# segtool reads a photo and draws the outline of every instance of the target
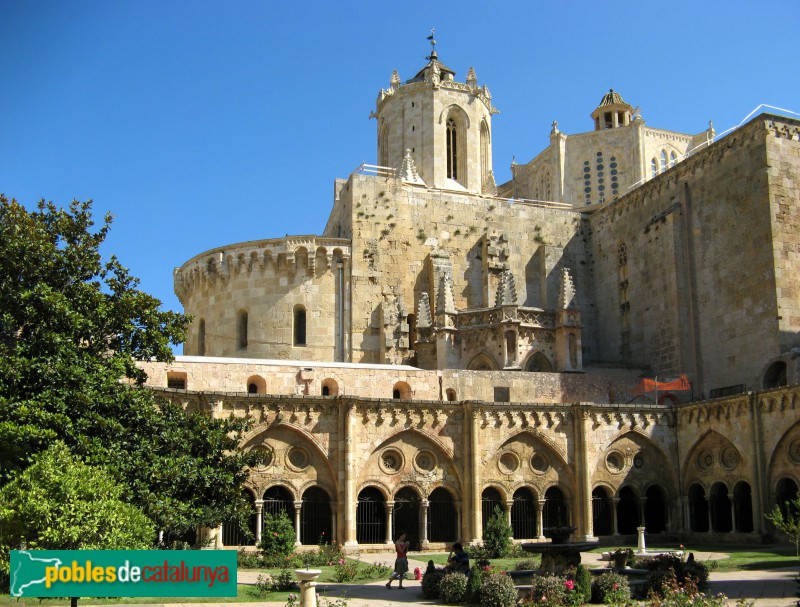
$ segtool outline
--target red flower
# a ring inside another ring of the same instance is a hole
[[[614,583],[612,588],[616,590],[617,588],[618,590],[619,585],[616,583]]]
[[[566,581],[565,579],[564,585],[567,590],[572,591],[574,588],[574,581],[572,580],[567,579]]]

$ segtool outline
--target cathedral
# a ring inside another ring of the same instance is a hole
[[[692,135],[653,127],[614,89],[602,95],[583,134],[564,134],[553,122],[548,147],[524,164],[512,164],[510,182],[496,183],[492,166],[492,120],[497,111],[491,93],[470,67],[462,83],[433,49],[426,65],[406,81],[395,70],[375,103],[376,165],[362,165],[335,183],[332,209],[322,233],[229,244],[197,254],[174,271],[175,292],[194,321],[182,355],[170,364],[141,362],[158,397],[215,417],[242,417],[253,423],[240,448],[264,451],[268,463],[250,471],[251,535],[229,525],[206,531],[217,548],[253,544],[260,536],[264,513],[287,512],[294,523],[298,545],[316,545],[323,536],[360,551],[382,549],[403,529],[417,550],[444,549],[456,541],[479,544],[487,519],[499,507],[511,523],[515,541],[547,541],[555,528],[571,528],[574,539],[625,542],[642,526],[655,540],[764,541],[772,536],[764,514],[797,494],[800,478],[800,199],[800,121],[763,114],[716,141],[714,128]]]

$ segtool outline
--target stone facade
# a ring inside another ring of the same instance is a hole
[[[548,527],[571,525],[580,537],[616,536],[643,522],[649,531],[675,535],[709,530],[728,538],[762,538],[767,531],[762,514],[797,491],[800,438],[794,385],[800,382],[800,188],[800,121],[763,114],[717,142],[712,128],[694,136],[647,127],[638,112],[611,90],[592,114],[595,131],[566,136],[553,124],[550,146],[528,164],[512,166],[513,180],[496,187],[491,162],[493,98],[471,69],[462,84],[434,53],[415,77],[403,83],[395,71],[376,105],[378,166],[363,166],[335,184],[334,204],[322,234],[239,243],[200,253],[175,271],[175,290],[194,322],[182,356],[171,365],[144,364],[151,388],[191,409],[250,418],[255,425],[242,447],[268,450],[271,464],[253,472],[250,485],[256,511],[292,510],[300,543],[316,544],[322,531],[352,545],[383,544],[406,525],[421,547],[480,540],[484,518],[498,505],[511,520],[518,540],[544,538]],[[691,389],[643,396],[634,388],[642,377],[666,380],[686,375]],[[223,544],[240,543],[230,529],[219,537]]]

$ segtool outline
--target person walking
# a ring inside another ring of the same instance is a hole
[[[405,532],[402,532],[395,543],[396,555],[394,570],[385,587],[390,590],[393,579],[399,579],[398,589],[403,589],[403,582],[408,571],[408,564],[407,553],[410,545]]]

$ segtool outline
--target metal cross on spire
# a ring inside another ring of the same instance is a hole
[[[432,48],[431,53],[426,59],[431,60],[436,58],[436,54],[435,47],[437,42],[434,37],[435,33],[435,28],[431,28],[431,34],[427,38],[430,42]]]

